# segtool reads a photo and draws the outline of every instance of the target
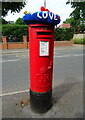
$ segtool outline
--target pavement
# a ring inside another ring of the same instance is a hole
[[[21,53],[25,53],[29,52],[29,49],[13,49],[15,50],[11,49],[7,49],[9,50],[2,50],[2,52],[0,52],[2,54],[8,54]],[[68,49],[74,49],[78,48],[82,49],[80,48],[84,49],[85,47],[84,45],[73,44],[73,46],[69,46],[63,47],[64,46],[60,47],[55,47],[54,49],[58,50],[62,50],[65,49],[63,50]]]
[[[31,109],[30,106],[30,99],[29,92],[7,96],[3,96],[2,99],[3,103],[2,101],[2,114],[3,112],[2,117],[5,118],[83,118],[83,89],[82,85],[83,86],[82,82],[77,82],[79,83],[75,83],[63,84],[54,88],[53,91],[53,105],[51,109],[45,113],[41,114],[34,113]]]
[[[54,75],[55,75],[53,79],[54,79],[53,85],[52,98],[53,105],[52,108],[45,113],[41,114],[37,113],[34,113],[30,107],[30,100],[29,89],[23,89],[24,82],[23,84],[21,80],[20,86],[22,86],[19,88],[17,88],[17,85],[13,87],[10,80],[9,79],[10,77],[6,78],[8,77],[4,74],[4,79],[9,80],[9,91],[3,90],[4,91],[0,96],[0,106],[2,100],[2,118],[12,118],[10,119],[17,118],[69,118],[76,118],[74,119],[80,118],[80,119],[85,117],[83,107],[83,92],[84,88],[83,83],[83,77],[82,70],[83,66],[82,57],[81,59],[83,52],[83,46],[74,46],[72,47],[61,47],[55,48],[55,63],[54,70],[55,68]],[[2,56],[3,69],[5,71],[6,69],[7,73],[9,73],[6,68],[7,66],[7,69],[9,65],[10,71],[10,73],[12,69],[12,65],[11,64],[13,64],[13,66],[17,65],[21,66],[18,70],[23,68],[25,72],[26,68],[27,70],[26,66],[27,62],[26,61],[28,56],[27,55],[29,51],[30,50],[20,49],[18,50],[6,50],[2,51],[3,58]],[[14,61],[13,61],[15,58],[15,56],[17,60],[17,56],[20,60],[20,64]],[[58,63],[62,66],[59,66],[55,67],[57,62]],[[2,87],[6,86],[7,89],[7,84],[5,80],[5,84]],[[24,58],[21,56],[22,52],[25,57]],[[13,54],[13,56],[9,58],[10,54]],[[63,68],[68,70],[61,71],[62,69]],[[19,87],[19,85],[20,79],[18,83],[18,81],[16,81]],[[28,78],[25,77],[27,73],[23,75],[26,79]],[[26,81],[26,85],[27,83],[29,81]],[[22,59],[25,61],[21,61]],[[4,64],[6,65],[4,68]],[[60,75],[60,70],[61,72],[61,74]],[[7,75],[10,76],[10,74]],[[20,65],[23,64],[22,66]],[[56,70],[58,69],[59,71]],[[12,90],[11,88],[12,85]],[[73,54],[72,52],[73,50]],[[80,64],[81,62],[81,66]],[[67,63],[67,67],[66,65]]]

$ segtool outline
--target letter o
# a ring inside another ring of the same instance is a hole
[[[44,11],[42,15],[42,16],[45,20],[48,16],[48,12],[46,11]]]

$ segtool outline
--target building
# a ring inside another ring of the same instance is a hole
[[[59,28],[71,28],[71,25],[66,23],[64,23],[60,25]]]

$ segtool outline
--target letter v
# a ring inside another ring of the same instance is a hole
[[[51,16],[51,13],[49,13],[49,16],[52,21],[53,17],[53,12]]]

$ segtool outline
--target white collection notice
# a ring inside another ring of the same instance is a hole
[[[40,41],[40,56],[49,56],[49,42],[47,41]]]

